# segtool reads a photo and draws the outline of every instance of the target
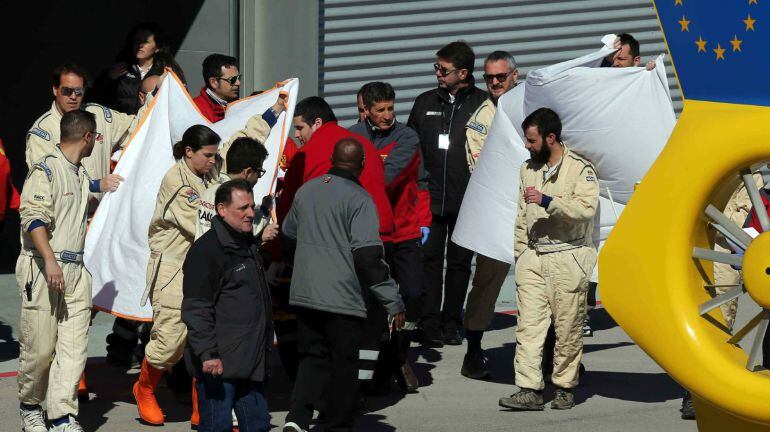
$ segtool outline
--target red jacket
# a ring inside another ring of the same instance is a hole
[[[20,197],[18,192],[11,181],[11,169],[10,162],[6,156],[2,141],[0,139],[0,222],[4,219],[5,214],[8,209],[18,211],[20,204]]]
[[[370,141],[341,127],[335,122],[327,122],[314,132],[310,140],[296,152],[290,164],[284,179],[283,189],[277,205],[277,214],[279,225],[283,222],[290,208],[297,190],[306,182],[316,177],[326,174],[331,167],[331,159],[335,143],[343,138],[350,137],[357,139],[364,146],[366,162],[363,171],[359,179],[363,187],[368,191],[377,207],[380,226],[380,236],[384,243],[392,241],[393,228],[393,213],[385,189],[385,181],[384,166],[378,151]]]
[[[384,162],[387,194],[393,210],[395,229],[392,242],[397,243],[421,238],[420,227],[431,227],[432,215],[430,211],[430,195],[427,189],[427,175],[422,165],[419,143],[419,137],[415,131],[403,124],[396,122],[388,131],[374,131],[368,121],[356,124],[350,128],[351,132],[357,133],[370,139],[379,152]]]
[[[200,111],[210,122],[215,123],[221,120],[225,117],[225,108],[213,100],[211,98],[206,92],[206,87],[204,86],[201,90],[199,96],[192,99]]]

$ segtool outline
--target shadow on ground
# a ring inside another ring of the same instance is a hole
[[[19,355],[19,342],[13,338],[12,327],[6,323],[0,322],[0,362],[16,359]]]

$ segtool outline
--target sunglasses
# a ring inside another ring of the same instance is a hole
[[[488,83],[493,83],[495,79],[499,82],[501,83],[505,81],[513,72],[514,71],[512,71],[507,73],[493,74],[483,74],[483,79]]]
[[[439,73],[440,76],[444,77],[450,74],[458,71],[462,69],[455,69],[449,70],[446,68],[441,66],[437,63],[433,64],[434,71]]]
[[[76,97],[84,96],[83,95],[85,90],[81,87],[76,88],[64,87],[60,87],[59,90],[60,94],[66,97],[70,96],[74,93]]]
[[[240,74],[230,77],[217,77],[218,81],[219,80],[227,81],[230,85],[234,85],[240,80],[241,76],[241,74]]]

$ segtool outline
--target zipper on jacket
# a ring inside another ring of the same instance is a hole
[[[451,108],[449,121],[448,126],[446,131],[450,142],[444,154],[443,178],[442,195],[442,204],[441,209],[440,216],[444,216],[446,196],[447,180],[447,160],[449,148],[451,145],[451,130],[453,118],[455,112],[456,98],[454,102],[451,103]],[[443,109],[442,111],[442,119],[443,117]]]

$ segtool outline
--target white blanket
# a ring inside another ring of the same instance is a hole
[[[109,193],[104,196],[91,223],[86,239],[84,262],[93,279],[93,303],[95,308],[121,316],[139,320],[152,320],[151,304],[139,305],[146,285],[146,269],[149,258],[148,231],[162,177],[175,162],[172,153],[172,147],[189,127],[198,124],[206,125],[219,134],[223,142],[243,127],[251,116],[260,115],[277,100],[280,90],[288,93],[288,110],[281,114],[265,144],[270,155],[263,165],[267,172],[254,188],[255,197],[261,197],[272,192],[281,151],[290,131],[298,92],[298,79],[290,79],[271,90],[256,96],[243,99],[230,105],[223,120],[212,124],[199,112],[192,99],[176,76],[170,73],[164,80],[145,115],[127,145],[114,171],[126,180],[115,193]]]
[[[514,232],[519,192],[519,173],[521,165],[529,156],[520,137],[522,119],[516,115],[518,103],[523,103],[522,117],[541,107],[549,107],[559,114],[563,124],[562,139],[572,149],[592,161],[596,167],[601,186],[600,206],[594,240],[606,239],[632,193],[635,183],[640,181],[666,143],[676,121],[661,55],[653,72],[642,67],[620,68],[597,68],[602,59],[613,51],[606,46],[599,51],[573,60],[530,72],[523,92],[517,90],[519,85],[500,98],[497,112],[483,149],[466,191],[452,239],[457,244],[498,260],[514,263]],[[613,37],[602,40],[610,46]]]

